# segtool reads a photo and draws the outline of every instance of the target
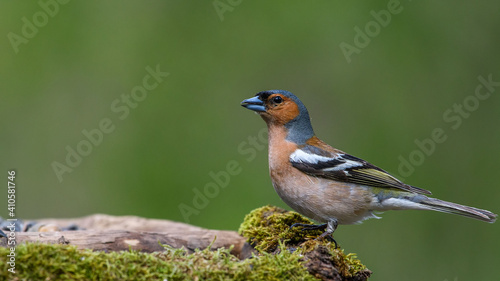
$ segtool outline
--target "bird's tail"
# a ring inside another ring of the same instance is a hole
[[[475,219],[491,223],[495,222],[497,215],[487,210],[480,209],[445,201],[433,198],[426,197],[425,199],[418,203],[425,205],[426,209],[428,209],[441,212],[459,215]]]

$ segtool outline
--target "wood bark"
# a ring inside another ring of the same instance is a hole
[[[187,224],[165,220],[153,219],[148,219],[132,216],[115,216],[97,214],[86,217],[73,219],[44,219],[36,220],[35,230],[43,230],[48,229],[53,230],[63,229],[74,225],[83,230],[71,231],[27,232],[16,232],[16,243],[37,242],[54,244],[59,243],[74,245],[81,249],[88,249],[106,251],[118,251],[131,249],[145,252],[162,251],[163,247],[159,243],[176,248],[185,247],[190,253],[197,248],[204,249],[211,245],[211,249],[226,248],[233,246],[231,253],[241,259],[251,256],[252,248],[236,231],[216,230],[211,230]],[[7,239],[0,239],[0,246],[6,246]]]

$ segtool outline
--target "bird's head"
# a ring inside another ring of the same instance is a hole
[[[270,90],[257,93],[254,97],[245,100],[241,102],[241,105],[246,108],[254,111],[260,115],[269,126],[284,126],[288,131],[287,139],[295,142],[299,144],[302,144],[314,135],[307,109],[304,105],[296,96],[289,92],[284,90]]]

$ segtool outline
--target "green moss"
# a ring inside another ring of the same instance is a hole
[[[16,247],[16,274],[8,272],[8,249],[0,246],[0,280],[170,280],[318,280],[314,277],[323,277],[325,261],[329,272],[337,272],[345,280],[366,280],[351,278],[367,268],[352,254],[344,254],[343,250],[334,248],[334,244],[324,240],[314,240],[322,231],[301,231],[300,228],[288,229],[294,223],[313,223],[295,212],[289,212],[276,207],[267,206],[253,211],[245,217],[239,232],[260,251],[251,258],[242,261],[230,254],[230,249],[221,249],[210,251],[210,247],[190,253],[183,249],[176,249],[166,246],[164,252],[146,253],[132,251],[112,252],[108,253],[88,250],[78,250],[75,246],[34,243],[21,244]],[[321,273],[313,268],[316,263],[320,263]]]
[[[343,249],[339,249],[331,250],[330,248],[330,253],[338,266],[339,270],[343,276],[350,277],[355,276],[359,272],[367,269],[365,265],[363,265],[359,259],[358,260],[356,254],[352,253],[345,255]]]
[[[366,268],[356,257],[356,255],[351,253],[346,255],[343,250],[339,248],[335,248],[335,244],[323,239],[319,240],[314,240],[324,232],[320,230],[306,231],[302,231],[300,227],[290,229],[290,226],[295,223],[313,224],[313,222],[297,213],[272,206],[266,206],[254,210],[246,216],[239,229],[239,233],[246,238],[248,242],[261,252],[275,252],[279,244],[283,243],[284,247],[293,251],[297,250],[303,255],[307,256],[307,254],[318,249],[318,247],[322,247],[326,248],[330,258],[341,275],[347,278],[351,277],[355,275]]]
[[[272,206],[266,206],[254,210],[246,216],[238,231],[240,235],[248,238],[248,242],[258,250],[268,252],[273,252],[277,247],[280,241],[288,241],[288,244],[296,245],[306,240],[315,238],[323,232],[321,230],[307,231],[301,231],[300,227],[290,229],[290,226],[295,223],[313,224],[312,221],[295,212],[290,212],[280,208]]]
[[[16,274],[8,272],[7,256],[8,252],[7,248],[0,247],[0,280],[315,280],[301,264],[299,255],[285,251],[280,255],[263,254],[247,260],[241,261],[230,254],[230,249],[219,249],[215,251],[198,250],[189,255],[184,249],[174,249],[166,246],[165,251],[150,254],[132,251],[114,252],[107,253],[88,250],[79,250],[73,246],[30,243],[16,246]]]

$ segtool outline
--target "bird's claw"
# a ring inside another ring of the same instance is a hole
[[[327,223],[318,225],[310,224],[296,223],[292,225],[291,224],[290,229],[300,226],[303,227],[302,231],[309,230],[316,230],[320,229],[323,230],[327,228]]]
[[[294,223],[296,224],[291,225],[290,228],[291,229],[295,227],[303,227],[301,231],[318,230],[323,230],[327,229],[328,225],[327,223],[323,224],[316,225],[312,224]],[[338,244],[332,236],[331,237],[332,232],[327,230],[314,240],[316,240],[325,239],[329,241],[334,243],[336,249],[338,248]]]

